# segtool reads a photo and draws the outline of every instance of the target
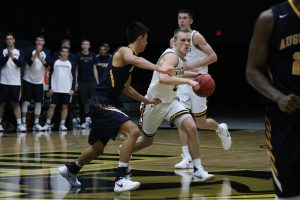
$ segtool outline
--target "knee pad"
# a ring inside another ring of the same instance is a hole
[[[37,103],[35,103],[35,109],[34,114],[36,115],[40,115],[41,111],[41,103],[39,102]]]
[[[23,113],[27,113],[29,104],[31,103],[27,101],[25,101],[22,103],[21,112]]]

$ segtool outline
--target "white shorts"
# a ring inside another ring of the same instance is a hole
[[[183,85],[179,85],[177,89],[177,95],[180,101],[184,104],[187,109],[191,110],[191,112],[194,117],[198,117],[206,114],[207,106],[207,101],[205,97],[200,97],[196,95],[193,91],[192,87],[189,85],[185,84]]]
[[[146,136],[153,136],[156,132],[164,119],[168,121],[172,124],[176,124],[179,127],[183,120],[189,117],[193,117],[190,114],[189,110],[185,108],[185,107],[181,102],[176,99],[169,103],[163,103],[156,105],[146,105],[142,103],[141,106],[141,115],[139,123],[139,125],[143,132]]]

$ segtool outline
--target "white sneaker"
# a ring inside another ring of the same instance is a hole
[[[224,150],[229,150],[231,147],[232,142],[229,131],[228,132],[228,128],[226,124],[224,123],[222,123],[218,126],[222,127],[222,131],[218,132],[217,133],[220,139],[221,139],[222,145]]]
[[[17,132],[26,132],[26,125],[22,124],[19,124],[17,127]]]
[[[44,130],[42,126],[39,124],[35,124],[32,129],[34,131],[43,131]]]
[[[212,174],[210,174],[202,168],[200,169],[196,169],[198,170],[194,172],[193,175],[194,180],[192,181],[197,182],[203,182],[207,181],[212,180],[216,177]]]
[[[88,124],[86,123],[82,123],[80,126],[81,129],[87,129],[88,128]]]
[[[77,175],[70,173],[66,165],[62,166],[58,169],[60,175],[64,177],[71,185],[76,187],[77,186],[81,186],[81,184],[78,180]]]
[[[183,154],[180,155],[184,158],[182,158],[182,160],[180,162],[174,165],[174,168],[179,169],[189,169],[193,168],[193,163],[191,159],[187,157],[183,157],[183,156]]]
[[[60,124],[59,129],[59,131],[67,131],[67,126],[66,128],[65,124]]]
[[[47,131],[51,131],[51,127],[52,128],[50,124],[46,123],[43,127],[43,130]]]
[[[134,190],[140,187],[140,183],[139,182],[135,182],[133,181],[128,177],[124,177],[115,182],[115,184],[114,191],[117,192],[122,192]]]
[[[4,130],[2,124],[0,124],[0,132],[4,132]]]

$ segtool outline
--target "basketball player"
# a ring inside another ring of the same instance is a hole
[[[21,111],[22,109],[22,120],[25,126],[26,124],[26,115],[28,111],[28,107],[32,98],[35,102],[35,107],[34,114],[35,116],[33,130],[36,131],[43,131],[42,127],[39,122],[39,118],[41,113],[41,108],[43,100],[44,86],[43,88],[44,78],[44,67],[47,66],[48,68],[50,61],[50,52],[44,48],[45,40],[43,35],[37,35],[35,42],[35,46],[28,49],[25,55],[26,66],[23,79],[22,98],[23,101]]]
[[[147,37],[148,28],[139,22],[135,22],[127,27],[127,37],[129,42],[128,46],[118,48],[112,57],[92,97],[90,107],[92,123],[91,130],[88,141],[90,145],[81,155],[77,161],[67,164],[59,168],[59,173],[68,180],[71,185],[80,187],[81,183],[77,180],[77,175],[82,167],[98,157],[102,153],[108,141],[115,138],[119,132],[125,134],[126,138],[120,151],[119,166],[117,170],[117,175],[115,182],[114,191],[119,192],[137,189],[141,183],[132,181],[127,174],[129,162],[135,143],[139,134],[139,129],[130,119],[127,115],[115,107],[119,97],[122,92],[136,100],[148,104],[157,104],[161,101],[156,98],[150,99],[145,97],[140,94],[130,86],[131,78],[131,73],[135,66],[145,69],[154,70],[161,73],[170,74],[174,69],[174,67],[168,67],[164,68],[153,64],[141,57],[136,55],[143,52],[147,44]]]
[[[146,98],[159,98],[163,102],[159,105],[149,105],[141,104],[141,116],[139,124],[144,134],[139,137],[134,149],[136,151],[151,145],[153,141],[153,137],[157,131],[161,123],[164,119],[180,127],[184,134],[186,134],[188,139],[188,147],[191,154],[194,170],[193,176],[199,181],[206,181],[214,178],[214,176],[205,171],[201,164],[199,142],[196,125],[188,109],[185,108],[184,104],[179,101],[176,97],[176,89],[178,85],[187,84],[195,89],[199,89],[199,83],[189,78],[183,78],[183,75],[191,77],[195,77],[198,73],[188,72],[184,72],[184,58],[189,49],[189,46],[191,38],[189,29],[179,28],[174,31],[174,49],[167,49],[161,56],[158,61],[159,66],[163,67],[171,65],[181,70],[171,77],[154,71],[151,82],[146,95]]]
[[[273,176],[273,181],[277,196],[276,199],[300,200],[300,196],[300,134],[300,47],[300,0],[289,0],[273,6],[269,9],[261,13],[256,22],[252,39],[250,44],[246,72],[248,82],[259,92],[270,100],[266,110],[266,116],[265,120],[266,130],[266,141],[271,162],[271,168]]]
[[[178,23],[179,27],[183,27],[189,29],[191,33],[191,43],[190,50],[186,56],[185,70],[190,70],[197,73],[208,73],[208,65],[213,63],[217,61],[217,56],[213,49],[206,41],[202,35],[197,31],[191,29],[191,25],[193,22],[193,15],[191,11],[186,9],[183,9],[178,11]],[[228,129],[227,125],[224,123],[218,124],[214,119],[210,118],[206,118],[207,102],[206,98],[197,96],[193,91],[191,86],[187,84],[179,85],[177,90],[177,94],[181,102],[185,104],[186,108],[190,110],[198,128],[204,129],[215,130],[220,139],[221,139],[224,150],[229,150],[231,146],[231,138]],[[186,133],[185,135],[180,127],[178,129],[179,133],[179,137],[182,147],[182,155],[183,159],[173,167],[178,168],[193,168],[191,157],[188,149]],[[174,37],[170,42],[171,48],[173,45]]]
[[[56,105],[61,103],[62,107],[61,116],[61,120],[59,128],[60,131],[67,131],[67,127],[65,125],[65,121],[67,117],[68,113],[68,106],[71,100],[71,96],[73,96],[75,87],[75,83],[76,77],[75,79],[76,66],[72,65],[72,62],[68,59],[69,53],[69,47],[62,47],[59,59],[54,62],[50,69],[49,87],[51,95],[51,101],[48,112],[47,119],[46,123],[43,129],[49,131],[51,130],[51,121],[53,117]]]
[[[20,99],[21,75],[21,68],[24,63],[24,57],[23,52],[16,48],[15,47],[15,38],[12,33],[8,33],[5,38],[6,48],[1,50],[0,55],[0,70],[1,68],[0,75],[0,132],[4,132],[2,125],[2,119],[6,102],[10,102],[14,110],[14,112],[17,122],[17,132],[25,132],[26,130],[25,126],[22,124],[21,117],[21,113],[19,101]]]

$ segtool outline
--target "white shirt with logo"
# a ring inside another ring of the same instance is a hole
[[[2,84],[9,85],[20,86],[21,84],[21,68],[16,65],[13,61],[11,57],[10,56],[6,64],[5,65],[1,67],[1,71],[0,82]],[[20,55],[20,51],[19,50],[14,48],[12,51],[13,54],[15,59],[18,59]],[[5,58],[8,53],[8,52],[7,48],[2,50],[4,51],[1,52]]]

